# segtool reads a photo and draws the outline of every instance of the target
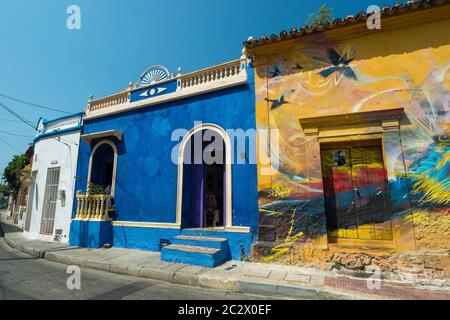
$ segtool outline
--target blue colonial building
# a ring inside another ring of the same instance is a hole
[[[191,73],[174,75],[162,66],[153,66],[144,72],[137,83],[116,94],[96,100],[90,98],[85,114],[80,145],[76,188],[77,192],[72,220],[70,241],[72,245],[97,248],[109,243],[115,247],[160,251],[162,260],[215,266],[229,259],[239,260],[250,255],[250,250],[257,228],[258,202],[256,164],[250,145],[255,137],[255,108],[253,68],[243,58]]]

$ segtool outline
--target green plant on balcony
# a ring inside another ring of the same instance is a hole
[[[88,194],[91,195],[104,195],[106,191],[106,189],[104,186],[95,184],[91,182],[89,182],[88,187]]]

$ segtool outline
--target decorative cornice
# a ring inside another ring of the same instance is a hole
[[[91,143],[93,139],[97,139],[111,137],[116,137],[120,142],[122,139],[123,133],[119,131],[115,130],[108,130],[106,131],[98,132],[80,135],[81,139],[85,140],[86,142]]]
[[[384,122],[393,121],[399,122],[404,114],[404,108],[400,108],[396,109],[392,109],[371,111],[334,115],[330,115],[318,117],[311,117],[298,119],[306,135],[309,131],[312,134],[321,128],[325,128],[349,125],[363,125],[376,123],[380,125]]]
[[[132,227],[149,228],[153,228],[174,229],[181,229],[181,226],[177,224],[173,223],[164,223],[148,222],[144,222],[124,221],[113,221],[112,224],[114,226]]]

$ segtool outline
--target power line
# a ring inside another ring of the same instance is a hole
[[[0,103],[0,107],[3,107],[4,109],[12,114],[26,124],[31,127],[35,130],[37,129],[30,121],[24,118],[12,110],[7,106],[1,102]],[[50,137],[60,142],[62,141],[60,141],[58,140],[66,141],[60,137],[59,136],[59,140],[58,139],[54,137]],[[67,141],[68,144],[69,143],[72,144],[72,143]],[[5,143],[6,143],[3,139],[2,141]],[[13,148],[12,146],[8,144],[9,146]],[[62,143],[66,144],[67,143],[62,142]],[[76,143],[75,145],[77,145]],[[70,149],[70,146],[69,147]]]
[[[1,118],[0,117],[0,121],[13,122],[17,123],[18,122],[22,122],[18,120],[5,119]]]
[[[7,99],[24,104],[38,108],[49,110],[66,114],[72,114],[72,113],[55,108],[45,106],[31,102],[30,102],[17,98],[7,95],[0,93],[0,96]]]
[[[0,101],[0,106],[23,122],[31,127],[35,130],[36,130],[36,128],[32,123],[32,122],[24,118],[12,110],[4,104],[1,102]]]
[[[28,135],[24,135],[12,133],[5,131],[0,130],[0,133],[12,136],[19,137],[24,137],[31,138],[35,136]]]
[[[0,139],[1,143],[2,142],[14,150],[20,153],[21,151],[16,148],[1,138]]]

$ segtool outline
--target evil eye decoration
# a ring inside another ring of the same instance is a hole
[[[156,83],[170,78],[170,74],[168,70],[168,69],[163,66],[159,65],[156,65],[151,67],[144,71],[139,80],[139,86],[147,85]]]
[[[177,88],[177,81],[175,78],[174,80],[165,82],[160,84],[154,84],[154,85],[142,88],[139,88],[131,92],[130,102],[134,102],[146,99],[155,98],[159,96],[171,93],[176,92]]]
[[[163,92],[167,90],[167,87],[158,87],[154,88],[151,88],[147,90],[145,90],[138,95],[141,97],[151,97],[157,95],[158,95]]]

